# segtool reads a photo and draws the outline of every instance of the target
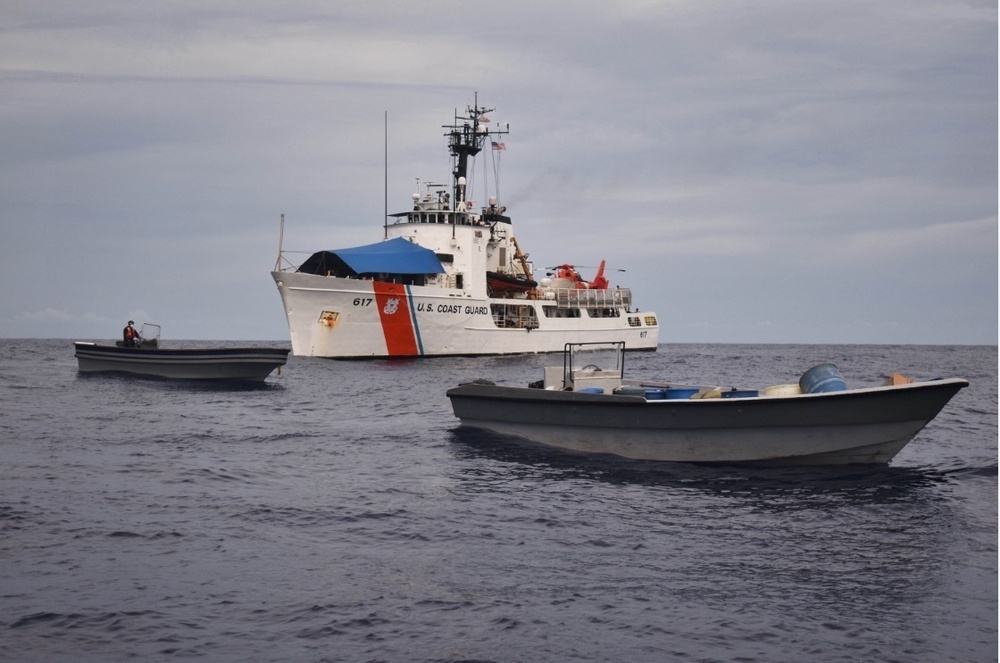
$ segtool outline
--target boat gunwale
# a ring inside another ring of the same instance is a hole
[[[732,398],[647,400],[641,396],[568,392],[521,387],[515,388],[476,384],[467,384],[447,391],[455,416],[462,421],[492,421],[497,423],[554,424],[574,429],[675,430],[722,429],[810,426],[828,427],[863,426],[878,423],[911,421],[930,422],[959,391],[969,385],[966,380],[953,378],[903,385],[883,386],[824,393],[748,398]]]
[[[480,399],[501,398],[508,401],[531,402],[547,401],[572,403],[577,402],[648,405],[656,407],[671,405],[700,405],[764,402],[770,403],[806,399],[841,399],[845,397],[874,393],[891,393],[912,390],[928,390],[945,386],[956,386],[955,392],[969,386],[969,382],[961,378],[939,378],[897,385],[881,385],[826,392],[722,398],[648,399],[638,395],[594,393],[477,383],[464,383],[447,391],[446,395]],[[494,394],[476,393],[467,393],[475,390],[494,390]],[[630,386],[652,386],[646,382]],[[665,388],[665,384],[653,388]]]
[[[292,350],[285,348],[253,347],[219,348],[129,348],[77,341],[74,345],[76,353],[83,353],[88,356],[110,359],[114,358],[144,360],[174,360],[187,358],[196,359],[209,359],[214,357],[231,359],[246,356],[262,358],[270,357],[276,360],[280,357],[287,359]]]

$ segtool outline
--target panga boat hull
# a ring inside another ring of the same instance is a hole
[[[463,426],[515,436],[549,446],[580,452],[611,454],[633,459],[701,463],[742,463],[796,465],[849,464],[887,464],[968,382],[958,378],[824,393],[742,398],[671,400],[647,400],[641,396],[586,393],[468,383],[446,392]]]
[[[81,373],[124,373],[159,378],[193,380],[236,381],[264,381],[273,370],[287,364],[288,349],[274,348],[164,349],[125,348],[82,342],[75,342],[75,353]]]

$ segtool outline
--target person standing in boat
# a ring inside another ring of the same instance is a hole
[[[138,347],[140,344],[140,337],[138,332],[134,327],[134,322],[130,319],[127,325],[123,330],[123,339],[125,347]]]

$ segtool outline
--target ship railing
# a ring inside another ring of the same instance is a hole
[[[502,328],[535,329],[539,327],[539,323],[534,308],[526,305],[504,304],[491,304],[490,308],[494,323],[497,327]]]
[[[630,288],[616,288],[610,289],[574,289],[564,288],[556,289],[556,303],[559,308],[630,308],[632,303],[632,297]]]

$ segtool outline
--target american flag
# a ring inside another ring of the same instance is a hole
[[[493,141],[492,144],[492,148],[494,151],[499,150],[506,150],[506,148],[505,144],[501,142],[497,142]]]

